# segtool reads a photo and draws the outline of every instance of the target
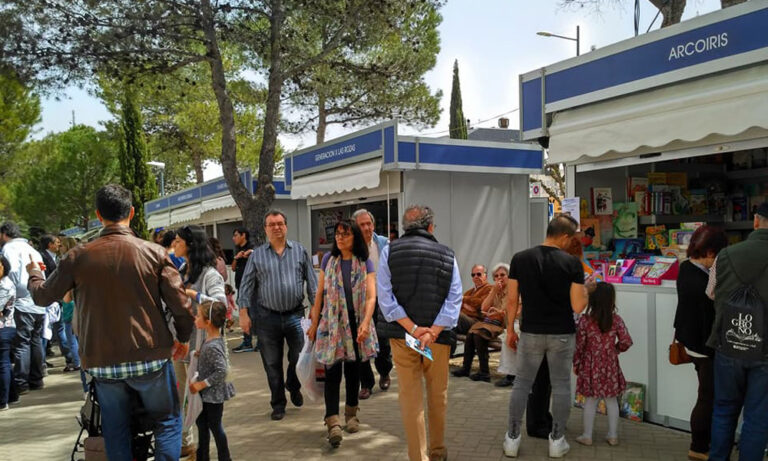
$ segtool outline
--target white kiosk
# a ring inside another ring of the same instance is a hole
[[[307,246],[313,253],[329,250],[332,244],[334,223],[339,219],[349,217],[356,209],[367,208],[376,217],[376,232],[387,236],[401,233],[399,222],[405,208],[411,204],[429,205],[435,212],[436,236],[439,241],[453,248],[456,253],[465,286],[470,284],[470,266],[475,263],[490,264],[509,261],[514,253],[530,246],[529,174],[541,173],[543,158],[542,149],[529,143],[500,143],[412,137],[399,135],[397,121],[391,121],[306,149],[289,154],[286,158],[286,183],[293,200],[307,200],[311,226],[311,243]]]
[[[230,194],[224,178],[218,178],[146,203],[145,210],[148,228],[172,228],[187,224],[195,224],[205,227],[209,236],[217,237],[226,251],[234,248],[231,238],[234,229],[242,225],[242,215]],[[276,189],[275,198],[272,206],[284,212],[288,220],[288,239],[300,241],[307,246],[309,240],[309,230],[306,200],[292,200],[282,177],[275,177],[273,183]],[[251,170],[247,170],[240,174],[241,180],[252,192],[256,187],[256,180],[252,178]]]
[[[682,222],[703,221],[724,226],[733,242],[745,236],[751,228],[751,217],[741,204],[764,199],[768,188],[768,57],[768,0],[754,0],[612,45],[520,76],[522,139],[537,140],[549,148],[549,162],[566,164],[568,196],[589,197],[591,187],[611,187],[614,201],[633,201],[626,179],[656,173],[685,173],[686,189],[700,188],[706,191],[705,212],[678,214],[664,212],[639,216],[639,226],[665,224],[672,228]],[[647,385],[645,410],[648,421],[689,430],[688,419],[696,398],[697,382],[693,366],[673,366],[668,363],[668,347],[672,339],[677,297],[675,285],[663,287],[617,284],[617,304],[634,340],[634,346],[619,358],[627,379]]]

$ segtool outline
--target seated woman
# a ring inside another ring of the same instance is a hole
[[[489,354],[488,350],[489,342],[503,333],[505,325],[506,309],[505,303],[509,270],[509,265],[500,262],[494,267],[492,272],[494,283],[491,291],[482,303],[481,309],[483,320],[472,325],[467,335],[464,347],[464,359],[462,368],[453,372],[453,376],[469,376],[471,380],[490,382],[489,361]],[[477,352],[480,369],[478,373],[470,375],[471,366],[476,351]]]

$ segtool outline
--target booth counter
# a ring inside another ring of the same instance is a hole
[[[612,202],[637,211],[636,225],[639,238],[658,231],[648,228],[665,225],[664,233],[683,227],[685,223],[703,222],[725,228],[730,242],[742,241],[752,229],[752,209],[768,197],[768,35],[764,33],[768,18],[768,0],[753,0],[625,41],[520,76],[522,139],[536,140],[549,147],[548,162],[566,164],[567,197],[578,197],[587,202],[580,215],[596,213],[596,208]],[[668,363],[668,347],[673,337],[673,322],[677,300],[673,281],[659,286],[616,284],[618,309],[625,321],[636,344],[619,358],[627,380],[646,384],[646,420],[689,430],[688,419],[695,400],[698,384],[692,365],[673,366]],[[600,204],[594,200],[597,191],[602,195]]]
[[[529,175],[542,172],[543,155],[541,147],[527,143],[509,143],[411,137],[399,135],[397,121],[390,121],[286,156],[286,184],[293,200],[307,200],[311,232],[311,250],[314,254],[330,250],[333,240],[333,226],[338,219],[350,217],[356,209],[365,208],[374,214],[376,233],[394,238],[401,234],[400,219],[407,205],[416,204],[428,205],[435,211],[436,239],[454,249],[461,270],[464,286],[471,286],[470,266],[477,263],[491,265],[497,262],[509,262],[514,253],[528,247],[531,242],[531,228],[529,192]]]

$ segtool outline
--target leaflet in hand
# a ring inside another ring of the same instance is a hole
[[[426,347],[422,350],[420,347],[420,341],[411,335],[407,333],[405,335],[405,340],[407,345],[414,350],[430,360],[433,360],[432,352],[430,348]]]

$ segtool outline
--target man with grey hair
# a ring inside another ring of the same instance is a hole
[[[376,235],[375,230],[375,220],[373,214],[365,209],[359,209],[353,213],[352,218],[356,222],[362,233],[369,250],[369,256],[375,267],[378,267],[380,253],[388,244],[387,237]],[[382,390],[388,390],[391,384],[391,379],[389,375],[392,369],[391,349],[388,340],[379,338],[379,352],[374,361],[375,366],[380,376],[379,385]],[[370,361],[365,361],[360,364],[360,378],[361,388],[359,394],[359,399],[364,400],[371,396],[375,381]],[[380,318],[380,310],[377,303],[374,315],[374,319]]]
[[[445,443],[445,416],[447,404],[448,366],[451,346],[456,340],[453,329],[457,323],[462,303],[462,289],[460,273],[453,250],[437,242],[434,236],[434,213],[427,206],[409,206],[403,216],[404,235],[382,250],[377,277],[377,290],[380,308],[385,321],[377,322],[378,338],[389,338],[399,381],[399,402],[408,445],[408,456],[411,461],[438,461],[448,459]],[[408,346],[405,339],[409,335],[417,339],[422,350],[431,349],[431,360]],[[426,380],[429,441],[426,434],[423,398],[423,380]]]

